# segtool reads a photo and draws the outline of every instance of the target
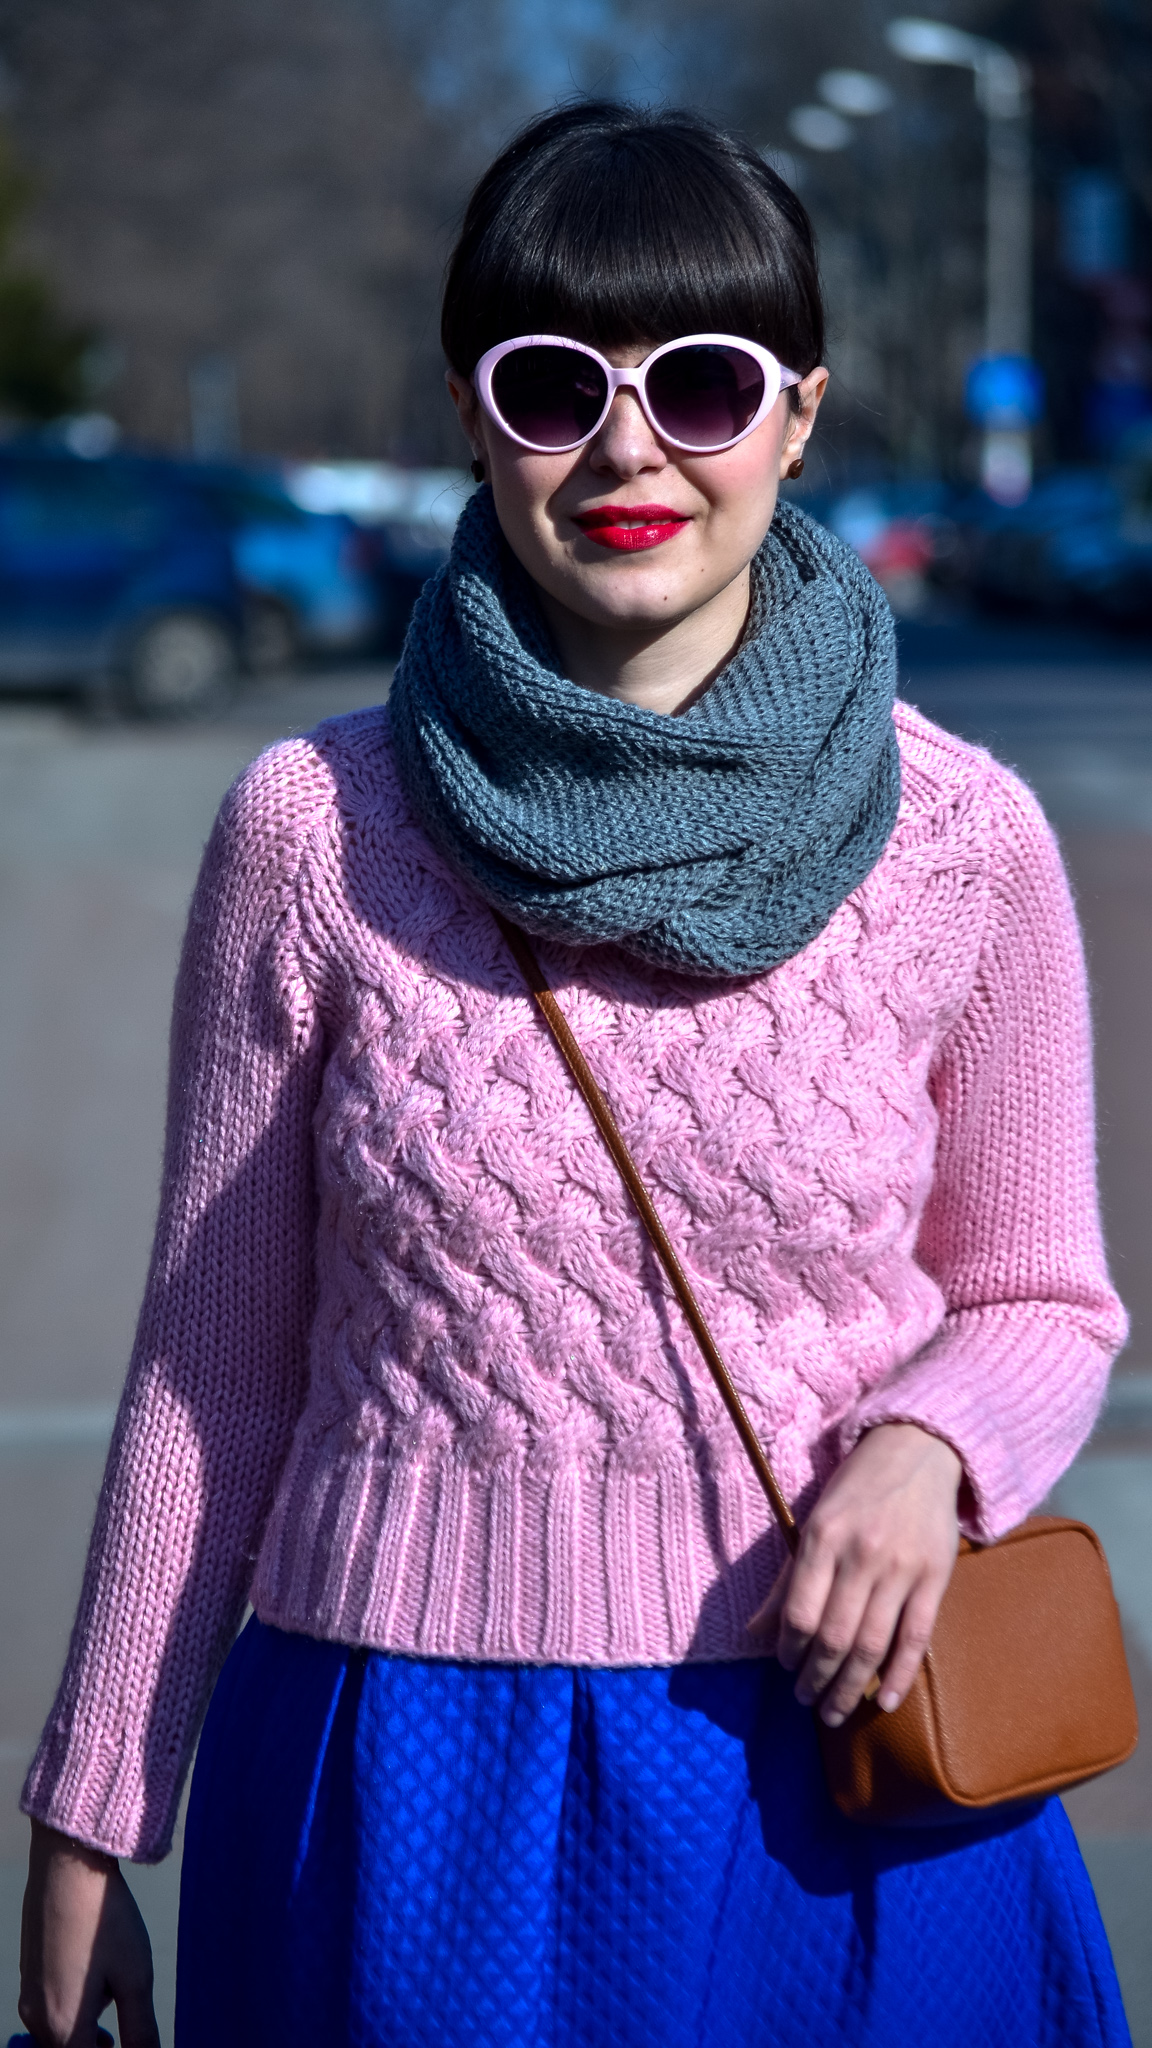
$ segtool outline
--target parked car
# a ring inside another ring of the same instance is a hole
[[[959,555],[962,577],[979,601],[996,609],[1086,613],[1112,625],[1146,626],[1152,624],[1152,449],[1134,450],[1128,461],[1114,470],[1061,469],[1039,479],[1023,504],[1010,508],[996,506],[981,493],[974,493],[956,512],[961,540]]]
[[[940,480],[929,478],[869,482],[835,493],[810,493],[799,501],[859,554],[885,590],[897,616],[917,617],[930,601],[932,584],[945,579],[956,542],[951,489]]]
[[[142,715],[182,715],[204,710],[227,696],[236,676],[244,610],[227,539],[203,501],[163,459],[118,454],[92,459],[30,441],[0,447],[0,688],[88,689]]]
[[[380,644],[383,650],[395,654],[401,647],[411,614],[423,585],[448,559],[450,544],[437,529],[418,522],[389,521],[363,529],[363,543],[376,580],[381,606]]]
[[[181,471],[190,486],[198,491],[228,534],[236,573],[245,594],[244,650],[248,667],[260,673],[287,666],[300,655],[353,651],[378,643],[387,626],[390,612],[388,593],[382,586],[375,541],[341,512],[317,512],[304,508],[289,493],[277,471],[237,464],[187,463]]]
[[[420,588],[447,559],[456,522],[475,486],[467,471],[454,468],[407,468],[390,462],[335,462],[292,465],[285,471],[287,488],[296,503],[315,512],[342,511],[357,522],[379,591],[382,608],[381,645],[391,652],[399,648]]]

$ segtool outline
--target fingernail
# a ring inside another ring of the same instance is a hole
[[[881,1710],[888,1712],[894,1711],[900,1703],[900,1695],[894,1691],[885,1689],[881,1691],[878,1697],[877,1703]]]
[[[823,1711],[822,1718],[827,1727],[834,1729],[842,1725],[846,1717],[843,1713],[836,1710]]]
[[[814,1693],[806,1686],[798,1686],[795,1690],[795,1698],[804,1708],[812,1705],[815,1697]]]

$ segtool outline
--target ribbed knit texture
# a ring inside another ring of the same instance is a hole
[[[441,862],[400,796],[383,711],[367,711],[270,750],[225,800],[194,901],[173,1019],[170,1117],[157,1243],[65,1675],[24,1794],[28,1811],[93,1844],[146,1859],[163,1854],[203,1708],[249,1593],[261,1619],[286,1629],[427,1656],[622,1666],[747,1656],[744,1625],[782,1560],[766,1507],[610,1162],[487,911]],[[766,976],[718,987],[635,964],[611,948],[539,952],[655,1197],[782,1482],[802,1513],[846,1449],[871,1422],[910,1418],[949,1438],[964,1459],[978,1535],[1002,1533],[1040,1500],[1090,1430],[1125,1323],[1103,1265],[1095,1196],[1089,1034],[1077,928],[1055,846],[1035,802],[1006,771],[902,707],[903,805],[886,853],[808,948]]]
[[[694,704],[673,718],[601,695],[560,674],[530,579],[506,545],[486,486],[469,503],[458,525],[449,563],[421,594],[389,699],[397,769],[415,813],[452,866],[487,899],[532,933],[564,942],[616,942],[639,959],[713,978],[762,972],[804,948],[875,865],[894,825],[899,801],[899,755],[891,718],[896,682],[895,633],[887,600],[854,551],[798,509],[782,502],[753,565],[749,628],[735,656]]]

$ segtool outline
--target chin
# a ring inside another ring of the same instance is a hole
[[[641,628],[673,625],[713,594],[710,587],[689,597],[678,578],[673,588],[666,581],[657,587],[641,588],[631,577],[614,579],[608,589],[591,589],[584,585],[564,593],[558,590],[554,593],[567,608],[597,625]]]

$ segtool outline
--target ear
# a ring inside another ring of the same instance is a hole
[[[484,416],[472,382],[450,368],[445,374],[445,381],[456,410],[462,430],[471,447],[473,456],[482,459],[486,457],[485,424]]]
[[[780,473],[782,479],[792,462],[803,455],[804,446],[814,427],[817,412],[827,386],[830,372],[823,366],[818,366],[805,377],[797,389],[799,410],[789,413],[787,431],[781,448]]]

